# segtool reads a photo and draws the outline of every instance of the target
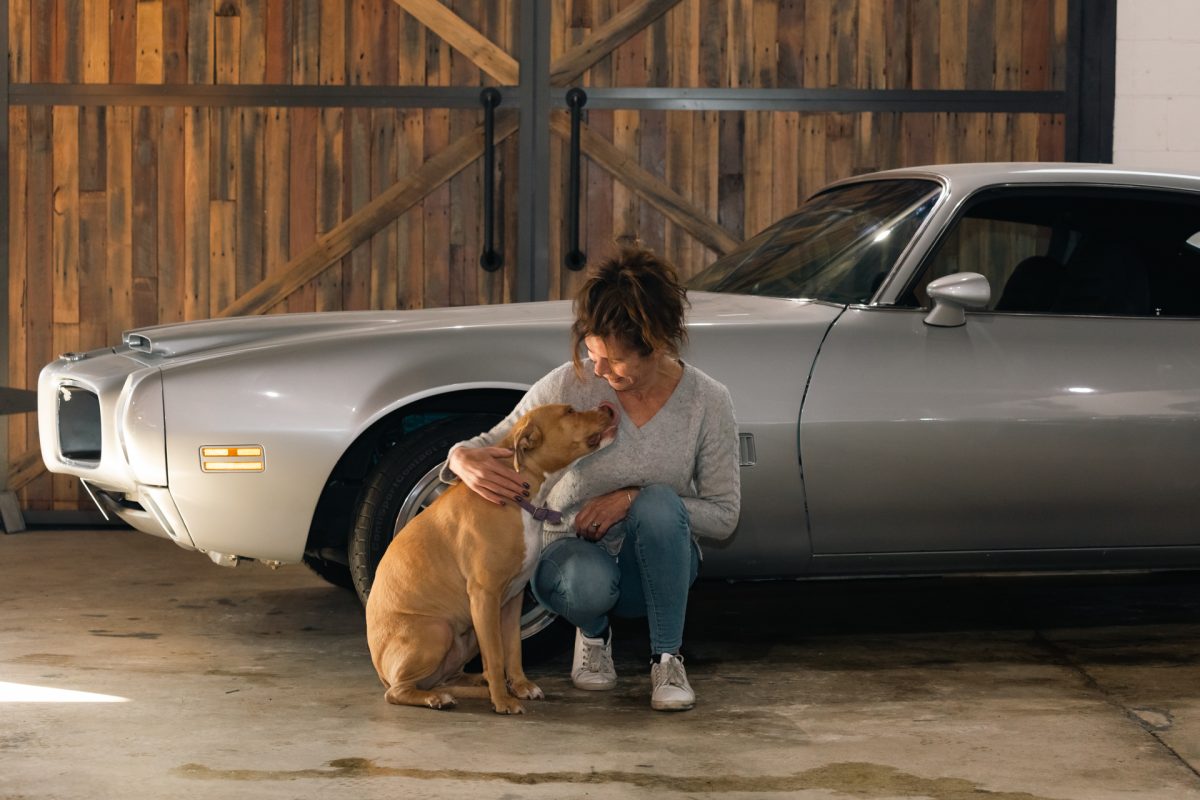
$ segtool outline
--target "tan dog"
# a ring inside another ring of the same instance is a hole
[[[524,713],[518,698],[541,699],[542,690],[524,676],[521,659],[520,620],[523,591],[540,551],[540,534],[529,512],[510,502],[501,508],[460,483],[450,488],[399,532],[381,559],[366,605],[367,633],[371,657],[391,703],[444,708],[454,706],[455,697],[445,689],[454,688],[460,696],[489,697],[496,713]],[[558,474],[576,460],[610,443],[615,433],[615,410],[609,406],[577,413],[568,405],[543,405],[526,413],[500,445],[514,451],[514,467],[529,485],[533,506],[540,506]],[[461,670],[477,651],[482,653],[483,675],[469,678]]]

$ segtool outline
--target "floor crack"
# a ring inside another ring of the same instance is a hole
[[[1156,709],[1135,709],[1130,707],[1100,683],[1096,677],[1065,648],[1044,636],[1040,630],[1034,630],[1034,641],[1054,658],[1061,665],[1073,671],[1081,677],[1085,686],[1100,696],[1105,702],[1119,711],[1128,719],[1133,722],[1154,740],[1158,746],[1190,773],[1200,783],[1200,771],[1192,763],[1165,740],[1161,734],[1170,728],[1173,721],[1170,712]],[[1157,721],[1153,717],[1164,719],[1165,723]]]

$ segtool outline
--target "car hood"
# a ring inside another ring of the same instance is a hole
[[[135,329],[124,333],[127,355],[149,365],[182,359],[213,356],[250,349],[298,344],[306,340],[357,339],[364,335],[391,336],[408,332],[435,332],[439,330],[568,328],[573,317],[570,301],[546,301],[540,302],[400,311],[330,312],[273,315],[205,320]],[[692,292],[688,294],[692,305],[688,318],[690,328],[748,324],[785,316],[795,320],[798,305],[810,305],[812,301]]]
[[[561,301],[403,311],[331,312],[254,316],[212,319],[135,329],[124,333],[124,341],[133,352],[166,359],[200,355],[287,342],[316,337],[321,339],[357,336],[370,332],[399,332],[405,330],[433,331],[438,329],[486,326],[532,325],[563,322],[570,312],[569,304]]]

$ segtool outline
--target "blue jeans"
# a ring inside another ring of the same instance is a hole
[[[642,488],[624,520],[611,527],[608,536],[624,534],[624,541],[616,558],[609,554],[601,543],[570,537],[554,541],[542,552],[530,583],[537,601],[582,630],[585,636],[597,637],[607,629],[609,612],[622,617],[648,617],[652,654],[679,652],[682,642],[688,592],[698,573],[699,553],[691,534],[689,517],[681,500],[671,488],[659,484]]]

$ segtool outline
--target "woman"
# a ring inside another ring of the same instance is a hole
[[[564,512],[560,524],[543,523],[544,548],[530,583],[539,602],[577,626],[572,682],[580,689],[607,690],[616,686],[609,615],[648,617],[651,643],[652,708],[659,710],[687,710],[696,702],[680,657],[688,591],[698,572],[700,553],[695,537],[722,539],[731,535],[739,515],[740,487],[736,429],[730,395],[724,386],[678,357],[685,339],[686,294],[670,265],[647,250],[628,249],[600,264],[576,296],[572,359],[537,382],[507,418],[489,432],[452,448],[447,468],[478,494],[497,504],[523,499],[529,491],[512,467],[512,451],[493,446],[529,408],[545,403],[567,403],[587,409],[608,401],[622,410],[614,443],[576,463],[549,492],[547,506]]]

